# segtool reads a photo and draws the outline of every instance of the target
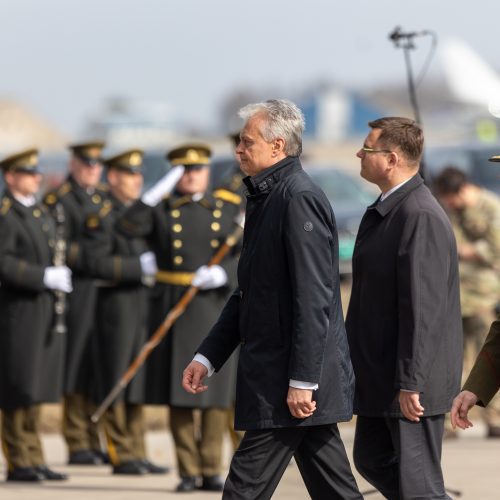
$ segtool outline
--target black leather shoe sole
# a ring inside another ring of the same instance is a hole
[[[43,476],[43,479],[53,481],[60,481],[67,480],[68,478],[67,474],[59,473],[50,469],[46,466],[39,466],[35,468],[36,471]]]
[[[141,463],[147,470],[149,474],[166,474],[170,472],[170,468],[166,467],[159,466],[154,464],[148,460],[142,460]]]
[[[138,461],[128,461],[113,467],[113,474],[130,475],[143,475],[148,473],[148,470]]]
[[[175,492],[191,492],[197,490],[196,477],[192,477],[190,476],[188,477],[181,478],[181,482],[177,485]]]
[[[103,465],[103,460],[101,456],[96,455],[93,451],[89,450],[80,450],[70,454],[68,465]]]
[[[6,480],[9,481],[32,482],[39,482],[44,479],[43,475],[38,472],[35,468],[29,467],[24,468],[16,468],[8,472]]]

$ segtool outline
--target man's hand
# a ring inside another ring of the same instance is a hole
[[[201,363],[193,360],[185,369],[183,373],[182,385],[185,390],[189,393],[193,394],[197,394],[203,392],[209,388],[205,385],[202,385],[202,380],[206,377],[208,373],[208,369]]]
[[[287,398],[287,403],[291,414],[296,418],[304,419],[312,415],[316,408],[316,402],[312,400],[313,390],[305,389],[300,389],[289,387]]]
[[[399,396],[399,402],[401,411],[406,418],[411,421],[415,422],[419,422],[424,413],[424,408],[420,404],[419,396],[419,392],[414,392],[400,391]]]
[[[451,414],[451,422],[454,429],[458,426],[460,428],[464,430],[474,425],[468,419],[468,411],[478,402],[478,397],[473,393],[469,391],[462,391],[454,400],[452,406],[450,414]]]

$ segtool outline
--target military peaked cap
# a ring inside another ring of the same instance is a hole
[[[109,169],[114,168],[127,171],[134,173],[138,173],[142,172],[143,160],[144,152],[139,149],[131,149],[109,158],[104,160],[104,165]]]
[[[0,161],[0,167],[4,172],[11,171],[16,172],[39,173],[38,166],[38,150],[35,148],[31,148],[9,156]]]
[[[201,144],[188,144],[176,148],[170,151],[167,155],[167,159],[172,166],[181,165],[187,166],[206,165],[210,164],[211,150],[208,146]]]

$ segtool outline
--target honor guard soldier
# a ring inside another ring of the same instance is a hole
[[[64,206],[66,232],[68,241],[66,261],[73,273],[73,292],[68,298],[67,329],[68,327],[65,376],[63,420],[63,434],[69,450],[69,464],[98,465],[104,462],[97,427],[89,420],[94,408],[90,400],[90,394],[95,357],[92,351],[91,338],[94,326],[97,289],[90,276],[82,245],[84,225],[87,216],[101,209],[107,196],[106,192],[99,186],[102,173],[102,165],[101,154],[105,143],[98,141],[70,145],[71,156],[69,166],[70,173],[66,181],[57,189],[48,193],[43,201],[50,210],[58,203]]]
[[[38,153],[35,148],[7,157],[0,163],[6,186],[0,208],[0,405],[2,411],[2,445],[8,469],[7,481],[19,481],[64,480],[67,476],[50,470],[45,464],[38,429],[40,411],[39,404],[47,402],[59,402],[62,393],[65,335],[54,331],[54,291],[71,292],[71,271],[65,266],[53,266],[53,259],[56,233],[53,221],[45,208],[36,203],[35,196],[40,187],[41,176],[38,170]]]
[[[116,221],[130,205],[140,197],[143,181],[142,167],[143,163],[143,152],[134,148],[104,161],[109,189],[109,198],[98,212],[87,217],[84,239],[85,252],[89,256],[89,267],[98,287],[96,322],[97,383],[97,403],[104,399],[139,352],[146,339],[148,290],[144,285],[153,283],[157,267],[154,253],[147,250],[145,241],[138,238],[126,238],[114,229]],[[146,457],[144,438],[144,422],[142,409],[145,387],[144,371],[140,369],[119,400],[103,414],[103,424],[108,446],[108,454],[115,474],[165,473],[168,469],[152,464]]]
[[[172,167],[185,169],[172,194],[165,197],[166,179],[161,180],[127,211],[119,223],[120,230],[126,235],[146,238],[155,253],[159,268],[151,300],[149,330],[153,332],[191,284],[200,288],[198,293],[174,325],[165,339],[153,352],[147,364],[146,395],[148,404],[166,404],[170,406],[170,425],[173,436],[181,481],[177,487],[178,492],[192,491],[198,487],[205,490],[220,491],[223,485],[220,478],[223,435],[226,429],[227,410],[232,404],[235,382],[235,365],[230,363],[201,398],[185,393],[179,383],[184,367],[191,358],[198,344],[214,322],[234,286],[237,261],[237,251],[225,258],[221,265],[205,266],[234,228],[234,220],[240,211],[232,193],[218,197],[208,191],[211,149],[203,145],[191,144],[171,150],[167,157]],[[201,430],[195,429],[194,409],[201,409]]]

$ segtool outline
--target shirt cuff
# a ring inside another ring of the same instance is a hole
[[[215,369],[209,360],[203,355],[199,353],[196,353],[192,361],[196,361],[204,365],[207,369],[208,370],[207,377],[211,377],[214,373]]]
[[[289,386],[294,388],[301,389],[317,390],[319,386],[318,385],[317,383],[313,383],[309,382],[299,381],[293,379],[289,379]]]

